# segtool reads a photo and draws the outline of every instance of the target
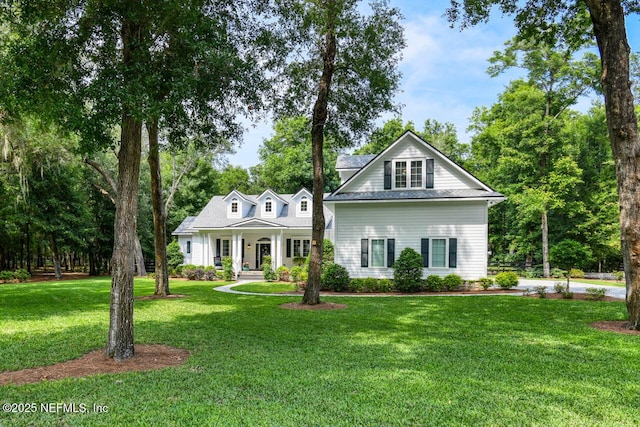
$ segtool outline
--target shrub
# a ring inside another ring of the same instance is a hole
[[[178,242],[174,240],[166,246],[167,265],[170,268],[175,268],[184,262],[184,255],[181,250]]]
[[[442,279],[440,276],[436,275],[429,275],[426,279],[426,290],[432,292],[439,292],[441,291],[443,286]]]
[[[504,272],[498,274],[495,278],[495,283],[499,286],[504,289],[509,289],[518,285],[518,276],[513,272]]]
[[[193,280],[203,280],[204,276],[204,269],[201,267],[199,267],[195,269],[194,273],[195,279]]]
[[[293,260],[295,266],[303,266],[306,262],[307,258],[305,257],[297,256],[299,257],[294,257]]]
[[[567,289],[568,290],[561,292],[563,299],[573,299],[574,293],[572,292]]]
[[[182,277],[183,273],[183,271],[185,267],[184,265],[177,265],[174,270],[175,276],[180,277]]]
[[[395,262],[393,266],[394,270],[394,281],[398,290],[405,292],[416,292],[421,290],[423,270],[422,257],[418,252],[411,248],[404,248],[399,257]]]
[[[332,289],[338,292],[344,291],[348,288],[350,281],[348,272],[346,268],[339,264],[333,263],[328,265],[326,269],[322,272],[321,281],[322,287],[328,289]]]
[[[0,280],[1,282],[6,283],[14,280],[15,277],[13,272],[6,270],[2,270],[4,271],[0,271]]]
[[[565,276],[566,272],[566,271],[559,268],[552,268],[550,271],[550,277],[555,278],[561,278]]]
[[[303,270],[302,266],[297,265],[293,267],[292,267],[290,271],[290,279],[295,282],[296,282],[300,281],[300,277]]]
[[[213,281],[217,280],[217,274],[214,266],[207,266],[204,270],[204,280],[209,281]]]
[[[573,268],[575,269],[571,269],[569,274],[571,278],[584,278],[585,276],[585,274],[583,270],[577,269]]]
[[[525,271],[525,277],[533,279],[534,278],[539,278],[543,276],[543,272],[542,269],[536,268],[527,268]]]
[[[234,276],[233,265],[233,261],[231,257],[227,257],[222,259],[222,274],[223,280],[228,281],[233,280]]]
[[[363,291],[365,287],[365,279],[357,278],[350,280],[349,287],[349,291],[359,293]]]
[[[555,292],[560,294],[564,292],[565,290],[565,286],[564,284],[560,282],[556,282],[554,285],[554,288]]]
[[[534,287],[534,291],[539,295],[539,298],[546,298],[547,290],[546,291],[546,286],[542,285],[540,286],[538,286]]]
[[[26,282],[30,277],[31,276],[29,272],[25,269],[17,269],[14,273],[14,277],[20,282]]]
[[[334,262],[334,253],[335,251],[333,243],[328,239],[323,239],[323,246],[322,267],[323,269],[327,267]]]
[[[606,293],[606,288],[586,288],[586,292],[585,299],[593,300],[598,301],[603,299]]]
[[[621,281],[624,277],[624,272],[622,271],[616,271],[615,273],[614,271],[614,276],[615,276],[617,281]]]
[[[484,291],[488,290],[492,285],[493,287],[493,279],[489,278],[480,278],[478,281],[478,282]]]
[[[377,289],[375,289],[379,292],[384,292],[382,293],[390,292],[392,291],[394,286],[390,279],[380,279],[378,280],[377,281]]]
[[[454,274],[450,274],[446,276],[445,276],[442,281],[443,287],[448,291],[452,291],[459,287],[463,285],[463,280],[461,276]]]
[[[278,282],[279,281],[287,282],[289,281],[290,271],[286,266],[281,266],[276,269],[276,274]]]
[[[193,264],[189,264],[184,266],[182,273],[183,277],[187,278],[189,280],[196,280],[196,271],[197,267]]]
[[[271,256],[265,256],[263,259],[263,263],[261,267],[263,273],[263,277],[266,281],[271,282],[275,280],[276,278],[276,274],[272,266],[272,260]]]

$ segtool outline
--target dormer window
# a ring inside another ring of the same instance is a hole
[[[231,204],[231,213],[235,213],[234,214],[238,213],[238,200],[235,198],[233,198]]]
[[[267,197],[265,204],[265,212],[267,213],[271,213],[272,211],[272,199],[269,197]]]
[[[305,196],[304,195],[301,199],[300,206],[300,211],[303,212],[308,212],[308,198]]]

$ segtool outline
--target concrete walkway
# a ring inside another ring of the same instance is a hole
[[[365,293],[359,294],[349,294],[347,293],[338,295],[321,293],[324,296],[353,297],[383,297],[388,296],[403,297],[427,297],[450,296],[473,296],[510,295],[521,296],[523,293],[515,293],[509,294],[487,292],[475,294],[450,294],[445,292],[426,295],[417,295],[405,294],[399,295],[377,294],[369,294]],[[608,296],[625,299],[626,295],[625,287],[603,286],[581,283],[572,281],[570,284],[570,291],[578,293],[585,293],[587,288],[603,288],[607,289],[606,296]],[[249,283],[254,283],[260,280],[252,279],[242,279],[231,284],[212,288],[216,291],[241,295],[266,296],[292,296],[292,294],[279,294],[261,293],[237,291],[232,288],[236,286]],[[535,287],[540,286],[545,286],[548,292],[555,292],[554,287],[556,281],[528,279],[519,279],[519,285],[515,288],[522,291],[529,290],[533,292]],[[567,281],[562,281],[563,285]]]

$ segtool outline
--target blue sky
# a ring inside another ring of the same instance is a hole
[[[503,49],[505,42],[516,34],[512,18],[494,14],[489,22],[462,31],[450,27],[443,15],[450,1],[446,0],[390,0],[391,5],[400,9],[405,17],[403,23],[407,44],[400,67],[402,74],[400,91],[394,100],[403,105],[402,118],[404,122],[413,121],[417,128],[421,130],[425,119],[434,119],[440,122],[450,122],[456,126],[460,141],[469,143],[470,137],[466,132],[471,114],[476,107],[493,105],[508,82],[524,74],[518,71],[511,71],[493,79],[486,74],[488,62],[494,51]],[[237,153],[228,157],[229,163],[247,168],[259,162],[257,151],[262,142],[273,134],[271,122],[261,122],[250,126],[245,133],[243,145],[236,148]],[[640,51],[640,16],[631,14],[627,19],[629,42],[633,52]],[[587,109],[591,102],[585,98],[577,109]],[[379,120],[380,124],[393,116],[389,114]]]

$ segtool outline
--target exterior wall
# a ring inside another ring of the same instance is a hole
[[[375,163],[348,184],[348,191],[360,192],[377,191],[384,191],[384,161],[389,161],[407,159],[434,159],[434,189],[464,189],[475,188],[478,186],[472,182],[443,161],[440,156],[436,156],[423,144],[412,139],[405,144],[399,144],[391,148],[388,152],[376,159]]]
[[[335,205],[335,261],[348,269],[351,278],[393,278],[393,268],[381,267],[361,267],[361,239],[384,238],[395,238],[395,259],[405,247],[410,247],[421,253],[421,238],[457,238],[457,268],[424,268],[424,277],[434,273],[443,276],[452,273],[460,275],[463,279],[474,280],[487,275],[488,228],[487,223],[487,202],[456,202],[355,203]]]
[[[193,246],[191,246],[191,250],[189,253],[187,250],[187,246],[188,246],[187,242],[192,242],[192,236],[189,236],[181,235],[179,236],[178,237],[178,241],[181,251],[184,255],[184,260],[183,264],[192,264],[191,260],[192,258]]]

